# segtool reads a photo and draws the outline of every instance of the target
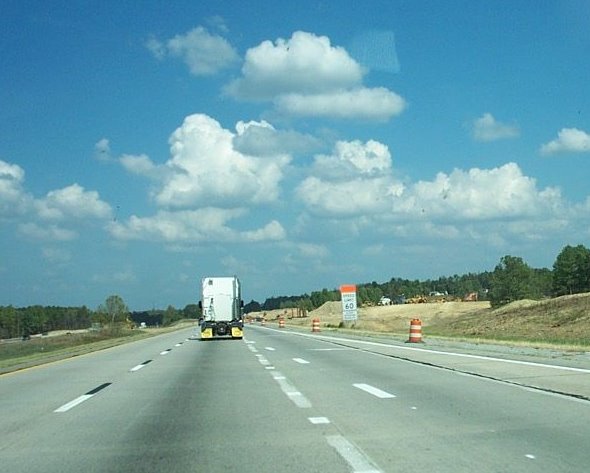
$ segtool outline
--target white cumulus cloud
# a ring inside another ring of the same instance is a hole
[[[72,230],[63,228],[55,224],[43,225],[33,222],[19,224],[18,229],[21,234],[31,239],[49,241],[70,241],[75,239],[78,237],[78,233]]]
[[[478,141],[494,141],[498,140],[518,137],[520,133],[519,128],[515,125],[510,125],[497,121],[491,113],[483,113],[485,114],[475,120],[472,125],[472,131],[474,139]]]
[[[101,200],[97,191],[87,191],[81,186],[77,184],[72,185],[58,190],[48,192],[45,198],[37,200],[35,204],[40,217],[44,219],[60,220],[68,218],[81,219],[93,218],[100,219],[110,218],[112,210],[109,204]]]
[[[95,158],[100,161],[109,161],[112,159],[111,154],[110,143],[107,138],[101,138],[95,145]]]
[[[542,145],[540,150],[542,154],[551,154],[563,152],[590,152],[590,134],[576,128],[563,128],[558,133],[558,137],[554,140]]]
[[[126,222],[111,222],[108,227],[111,234],[115,237],[122,240],[144,240],[161,241],[169,243],[190,243],[207,241],[212,242],[242,242],[246,241],[255,242],[269,240],[281,240],[285,238],[286,233],[280,223],[273,221],[258,229],[245,231],[237,231],[227,226],[230,221],[245,214],[245,209],[233,209],[203,208],[195,210],[170,211],[162,210],[150,217],[141,217],[133,216]]]
[[[233,143],[235,134],[224,128],[215,120],[205,115],[197,114],[186,117],[182,125],[170,137],[171,158],[166,164],[168,173],[161,188],[155,194],[156,203],[164,207],[233,206],[248,203],[257,204],[273,202],[279,197],[280,190],[279,185],[283,177],[283,169],[290,161],[290,156],[283,154],[259,157],[243,154],[236,150]]]
[[[359,141],[345,142],[337,142],[331,155],[316,155],[309,177],[303,180],[296,189],[296,196],[314,213],[338,216],[347,216],[363,214],[372,214],[386,210],[393,194],[400,192],[399,185],[395,183],[391,173],[391,156],[388,147],[376,141],[372,140],[365,143]]]
[[[5,216],[5,217],[18,215],[26,212],[32,203],[32,197],[25,192],[23,188],[23,184],[25,176],[25,172],[20,166],[0,160],[0,217]]]
[[[152,162],[150,158],[146,155],[126,155],[128,154],[120,156],[119,161],[126,170],[134,174],[155,178],[161,178],[164,170],[162,166],[158,166]]]
[[[362,82],[362,70],[359,64],[351,58],[343,48],[332,45],[329,38],[297,30],[288,41],[279,37],[274,44],[268,40],[247,51],[242,71],[242,77],[229,84],[226,91],[237,98],[270,100],[276,95],[288,93],[317,93],[357,86]]]
[[[535,179],[524,175],[516,163],[508,163],[500,167],[489,169],[474,168],[467,171],[457,169],[449,174],[439,173],[433,181],[420,181],[407,188],[405,192],[392,201],[392,211],[399,216],[455,220],[483,220],[525,218],[543,215],[554,215],[559,212],[563,204],[560,191],[555,188],[538,189]]]
[[[259,122],[253,121],[247,122],[239,121],[236,126],[237,135],[234,136],[233,142],[235,149],[241,153],[254,156],[274,156],[288,154],[288,155],[304,153],[319,149],[323,146],[320,140],[312,135],[308,135],[292,130],[277,130],[270,124],[263,120]]]
[[[366,88],[357,88],[353,90],[341,90],[333,91],[322,94],[288,94],[279,96],[275,101],[278,110],[293,115],[344,118],[361,118],[385,120],[395,115],[399,115],[406,107],[406,102],[402,97],[382,87],[370,89]]]
[[[373,89],[362,86],[363,70],[360,64],[353,59],[344,48],[333,45],[328,37],[301,31],[295,31],[290,39],[279,38],[274,42],[266,41],[247,51],[241,77],[228,84],[225,89],[226,93],[238,99],[246,100],[273,101],[278,110],[283,113],[301,116],[320,116],[324,117],[386,119],[398,114],[406,107],[405,101],[398,95],[382,87]]]
[[[181,58],[189,68],[190,72],[195,76],[212,75],[234,64],[239,58],[237,52],[225,38],[211,33],[203,27],[199,26],[182,35],[178,35],[164,42],[153,38],[147,41],[146,46],[158,60],[168,56]]]

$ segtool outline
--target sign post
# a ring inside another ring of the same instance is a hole
[[[356,321],[358,317],[357,304],[356,289],[356,285],[346,284],[348,285],[341,285],[340,288],[342,304],[343,322],[352,322]]]

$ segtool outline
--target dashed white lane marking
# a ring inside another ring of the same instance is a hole
[[[138,371],[143,368],[153,360],[148,360],[130,369],[130,372],[134,372]]]
[[[69,402],[54,410],[55,413],[61,413],[66,412],[76,406],[86,401],[94,396],[99,392],[105,388],[111,385],[111,383],[104,383],[96,388],[73,400]]]
[[[163,351],[159,354],[163,356],[169,354],[171,351],[171,349],[168,349]]]
[[[175,347],[179,347],[182,346],[182,343],[179,343],[175,344]]]
[[[294,361],[300,364],[309,364],[310,362],[304,359],[300,358],[293,358],[293,362]]]
[[[87,395],[85,394],[67,403],[55,410],[53,411],[57,413],[65,412],[69,410],[87,400],[94,396],[92,395]]]
[[[258,361],[264,366],[268,366],[270,365],[270,361],[264,357],[263,356],[259,356],[261,357],[258,357]]]
[[[331,435],[326,437],[328,444],[334,448],[337,452],[351,467],[354,473],[382,473],[367,456],[360,449],[355,446],[344,437],[340,435]]]
[[[390,393],[381,390],[377,388],[367,384],[359,383],[355,383],[357,384],[353,384],[353,386],[379,398],[395,398],[396,396]]]
[[[282,390],[287,396],[297,407],[302,408],[310,408],[312,407],[311,403],[296,387],[291,384],[287,378],[278,372],[273,372],[273,377],[277,382]]]
[[[527,458],[530,459],[536,459],[536,456],[531,454],[528,454],[524,456]]]
[[[275,348],[271,347],[265,347],[265,350],[270,351],[275,351]]]
[[[319,424],[330,424],[330,420],[328,418],[324,417],[309,417],[308,419],[311,423],[316,425]]]

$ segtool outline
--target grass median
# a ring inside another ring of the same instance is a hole
[[[95,331],[74,331],[52,336],[35,336],[28,340],[13,340],[0,343],[0,374],[27,368],[50,362],[73,357],[108,348],[157,335],[163,333],[188,327],[191,323],[185,322],[164,328],[132,329],[117,327],[111,329],[107,328]]]

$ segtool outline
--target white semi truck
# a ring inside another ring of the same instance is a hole
[[[231,336],[234,340],[243,338],[243,302],[241,298],[241,292],[240,281],[236,276],[231,277],[206,277],[202,279],[201,291],[201,300],[199,304],[202,314],[200,321],[201,339],[210,339],[216,337],[227,337]]]

